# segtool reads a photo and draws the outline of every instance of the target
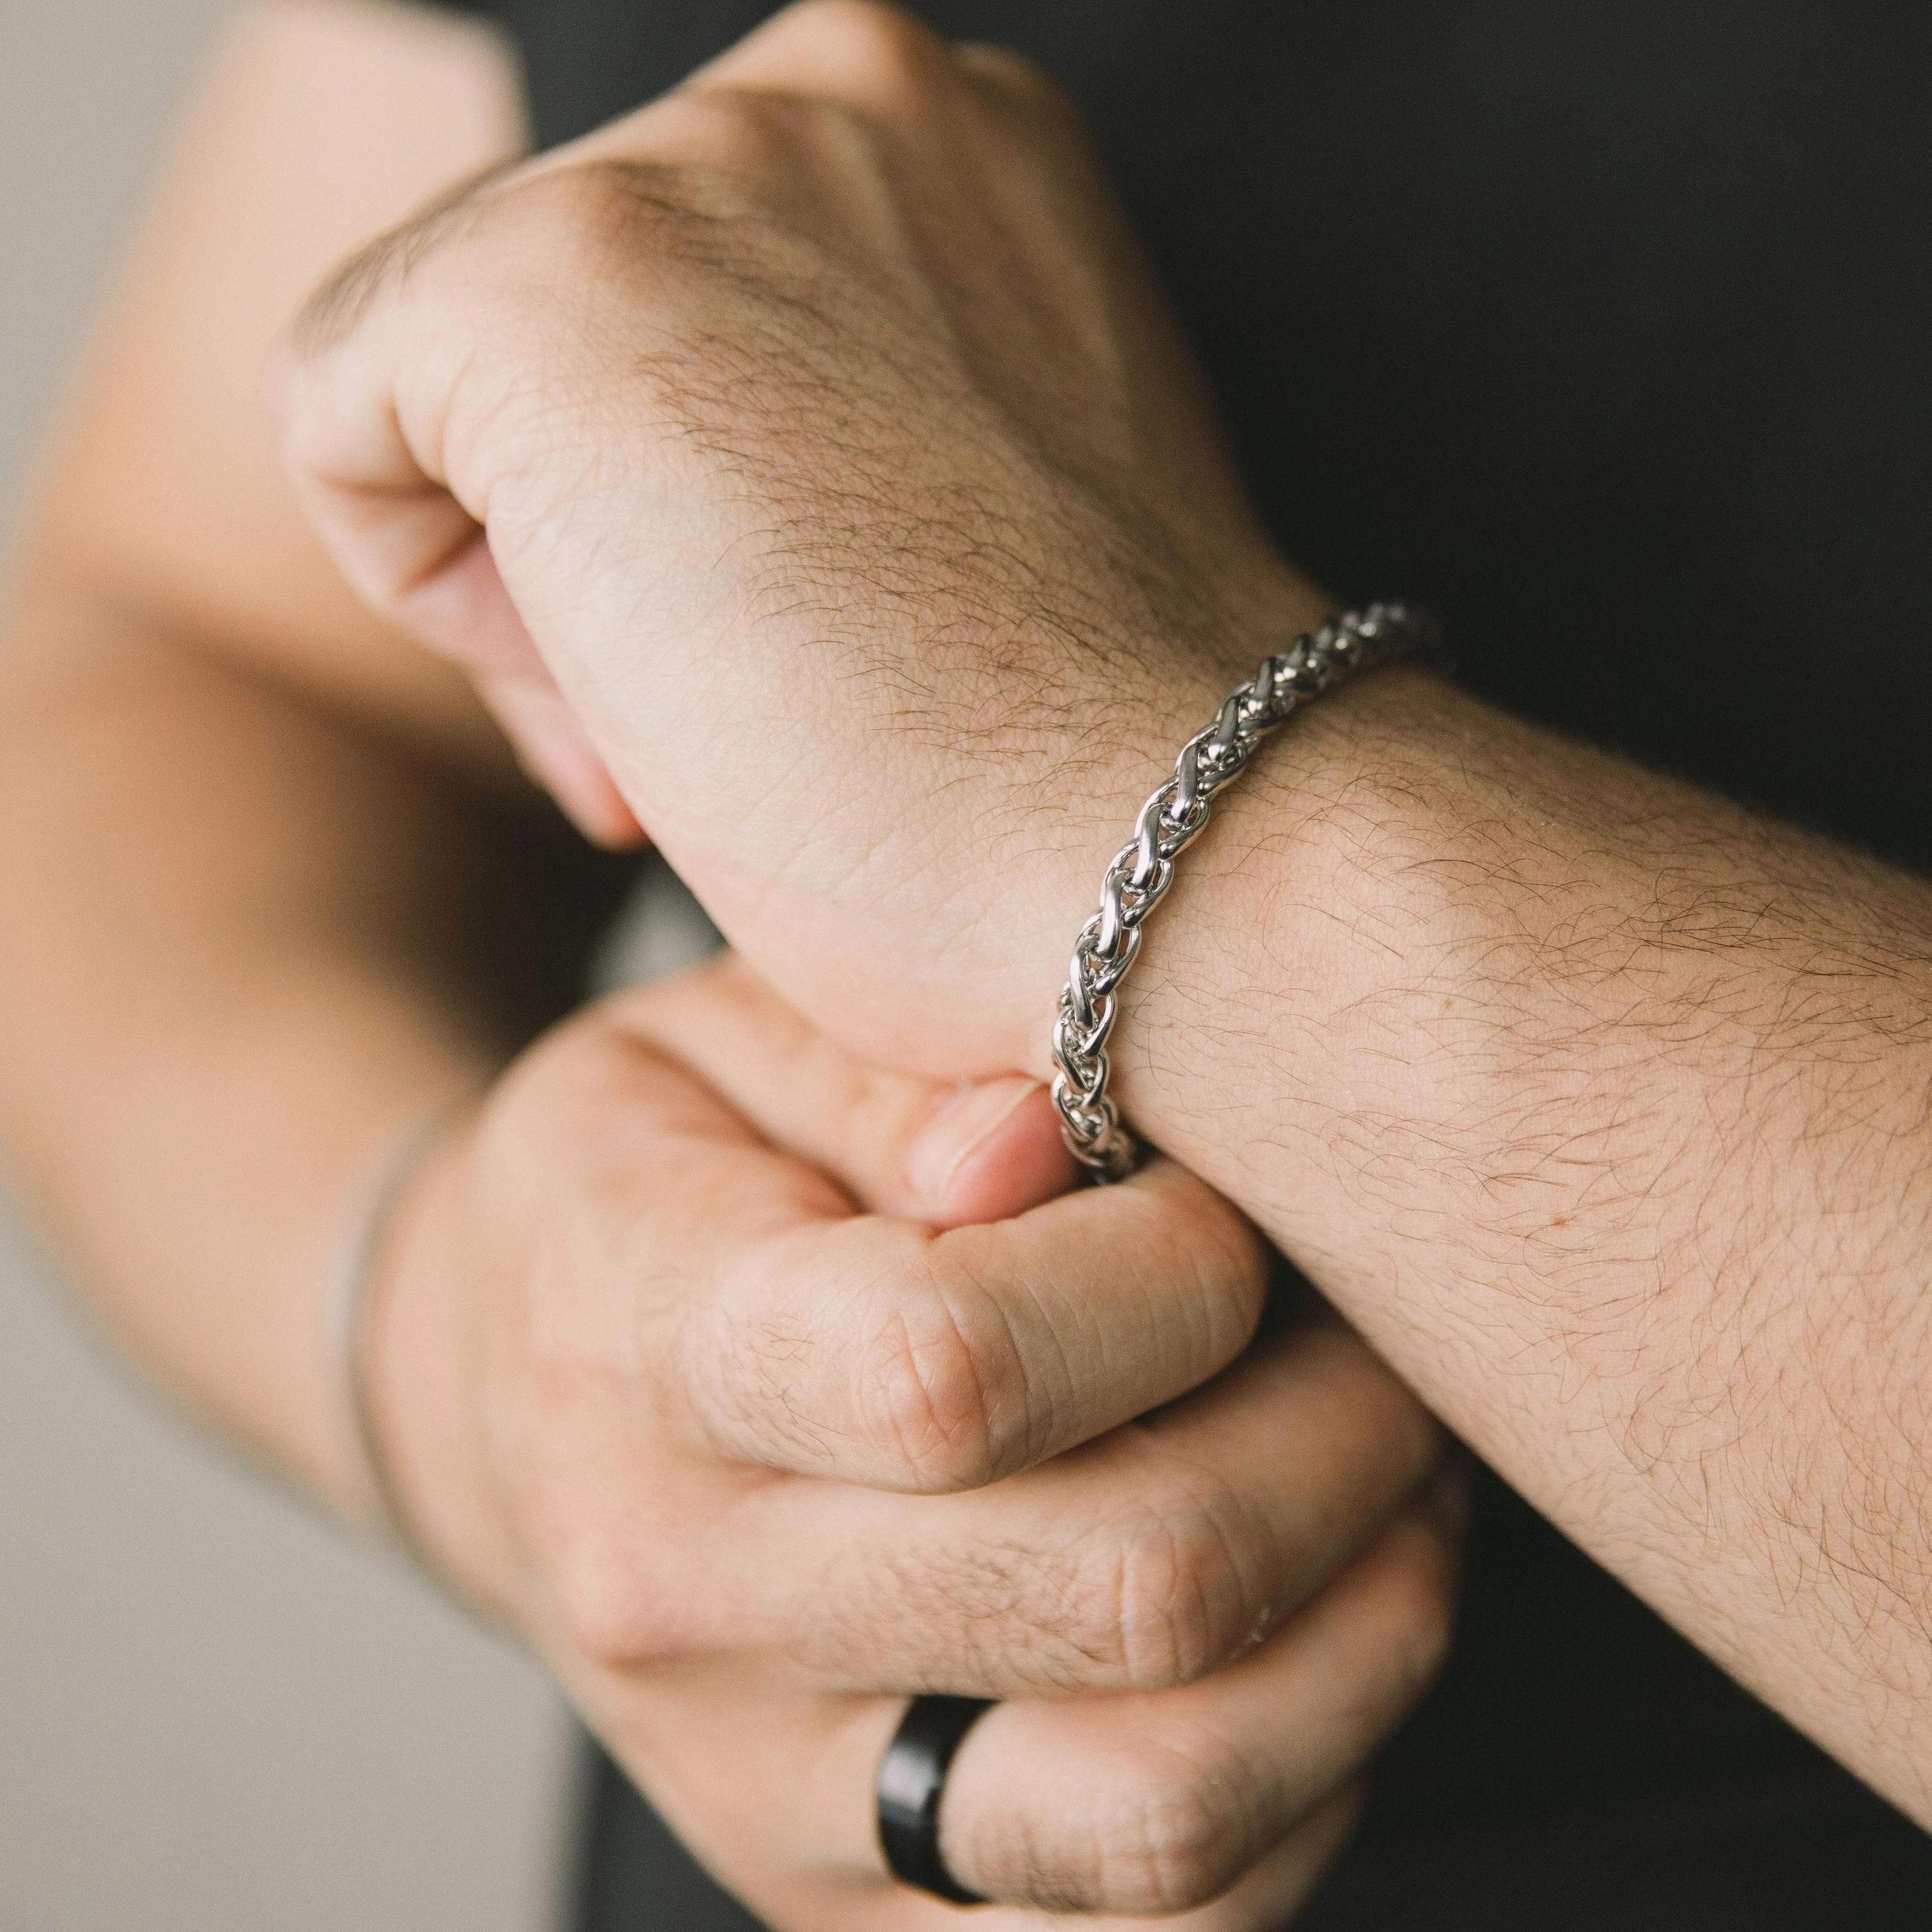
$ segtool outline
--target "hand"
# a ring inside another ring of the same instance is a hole
[[[442,1248],[419,1264],[417,1346],[395,1349],[398,1443],[474,1441],[458,1481],[423,1455],[418,1510],[445,1562],[528,1630],[621,1757],[726,1880],[779,1925],[949,1923],[880,1876],[870,1781],[907,1692],[936,1688],[998,1696],[948,1781],[946,1850],[962,1880],[1006,1904],[1144,1912],[1200,1907],[1204,1928],[1277,1924],[1340,1837],[1355,1770],[1426,1676],[1444,1629],[1448,1539],[1439,1508],[1415,1494],[1434,1450],[1427,1421],[1350,1337],[1328,1328],[1276,1339],[1181,1400],[1240,1350],[1258,1306],[1260,1255],[1234,1217],[1174,1170],[945,1237],[865,1216],[647,1052],[666,1044],[772,1139],[832,1170],[863,1206],[908,1212],[898,1156],[881,1162],[837,1126],[853,1070],[821,1040],[826,1085],[770,1076],[730,1044],[760,1031],[664,1010],[645,994],[532,1077],[422,1222]],[[290,390],[297,468],[364,592],[475,663],[532,760],[594,825],[623,832],[541,670],[553,667],[632,805],[721,918],[850,1042],[946,1072],[1018,1064],[1127,802],[1043,893],[1030,869],[1044,780],[1091,729],[1076,700],[1171,753],[1174,718],[1218,701],[1226,637],[1259,627],[1261,566],[1174,353],[1063,118],[1024,75],[866,8],[794,14],[670,103],[519,177],[416,236],[400,308],[380,256],[325,304]],[[420,1375],[453,1324],[482,1326],[469,1378],[425,1418]],[[887,124],[796,64],[831,55],[848,84],[902,83]],[[477,379],[415,392],[420,326]],[[652,1257],[656,1282],[613,1311],[628,1254]],[[1034,636],[996,621],[1054,584]],[[581,1229],[574,1261],[531,1250],[551,1227]],[[497,1286],[452,1308],[434,1284],[480,1276]],[[1143,600],[1109,632],[1123,584]]]
[[[1192,719],[1299,593],[1260,549],[1152,345],[1160,334],[1069,139],[1021,77],[844,8],[794,12],[697,86],[374,256],[310,324],[292,392],[295,455],[341,556],[370,592],[448,640],[466,630],[450,587],[489,584],[475,612],[519,613],[627,796],[752,959],[783,970],[812,1014],[876,1052],[932,1070],[1029,1064],[1094,872]],[[1929,1745],[1915,1681],[1927,1544],[1910,1512],[1860,1502],[1916,1492],[1924,1459],[1895,1414],[1925,1382],[1910,1324],[1926,1270],[1922,1229],[1889,1206],[1926,1156],[1923,969],[1932,916],[1921,884],[1486,712],[1392,678],[1322,714],[1272,798],[1246,782],[1191,878],[1229,858],[1244,893],[1192,922],[1184,879],[1155,943],[1192,956],[1137,979],[1120,1101],[1150,1138],[1239,1199],[1466,1438],[1576,1540],[1854,1768],[1924,1817]],[[458,503],[488,531],[489,554],[441,574],[424,530],[455,543]],[[1578,1388],[1603,1427],[1576,1426]]]
[[[1264,1295],[1265,1251],[1238,1214],[1165,1162],[1119,1189],[1070,1193],[1050,1107],[1031,1084],[1010,1078],[962,1094],[868,1071],[796,1018],[730,961],[598,1006],[534,1049],[412,1191],[374,1306],[370,1376],[379,1426],[413,1533],[458,1586],[526,1632],[622,1761],[728,1884],[784,1931],[944,1924],[941,1908],[886,1880],[872,1835],[871,1780],[908,1692],[931,1688],[1004,1698],[961,1750],[943,1815],[946,1853],[961,1879],[1006,1905],[1140,1913],[1190,1910],[1213,1932],[1276,1926],[1344,1833],[1358,1767],[1423,1685],[1443,1646],[1453,1560],[1430,1419],[1339,1326],[1305,1327],[1247,1348]]]
[[[742,953],[834,1035],[880,1062],[946,1076],[1038,1064],[1070,942],[1142,799],[1231,685],[1321,608],[1268,550],[1230,476],[1190,370],[1066,107],[1010,56],[949,47],[902,15],[847,0],[794,8],[668,98],[434,212],[371,250],[316,298],[297,333],[285,391],[289,460],[318,526],[351,580],[376,607],[476,668],[534,765],[593,829],[622,836],[635,811]]]

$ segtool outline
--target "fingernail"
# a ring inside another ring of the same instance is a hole
[[[941,1102],[913,1142],[908,1154],[907,1176],[917,1197],[929,1208],[943,1207],[955,1178],[971,1156],[994,1138],[1009,1118],[1032,1096],[1041,1083],[1016,1074],[961,1088]]]

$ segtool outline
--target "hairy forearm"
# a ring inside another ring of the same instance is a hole
[[[342,1478],[321,1351],[321,1302],[342,1222],[373,1164],[408,1124],[476,1086],[502,1056],[507,1028],[461,928],[478,876],[484,830],[457,794],[380,741],[82,596],[32,593],[8,614],[9,675],[0,697],[0,1117],[9,1168],[73,1275],[118,1334],[186,1401],[323,1493],[340,1495]]]
[[[1932,1817],[1932,1742],[1919,1714],[1929,1675],[1926,1389],[1932,1382],[1925,1288],[1932,1251],[1932,889],[1916,879],[1504,718],[1424,677],[1376,680],[1309,714],[1267,752],[1190,860],[1148,950],[1120,1034],[1123,1096],[1158,1141],[1251,1210],[1451,1423],[1558,1522],[1726,1664],[1902,1801]]]

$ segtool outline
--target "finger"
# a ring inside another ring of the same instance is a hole
[[[1266,1253],[1253,1229],[1210,1191],[1164,1162],[1113,1190],[1082,1190],[1005,1222],[941,1232],[909,1221],[860,1216],[825,1176],[758,1141],[724,1098],[646,1036],[622,1027],[620,1001],[598,1010],[520,1074],[512,1142],[488,1168],[509,1208],[570,1247],[548,1264],[551,1276],[608,1284],[633,1331],[612,1338],[655,1374],[667,1418],[684,1418],[694,1449],[748,1465],[902,1489],[947,1490],[979,1485],[1049,1456],[1197,1386],[1239,1354],[1253,1332],[1265,1292]],[[548,1136],[572,1158],[517,1168]],[[586,1052],[580,1036],[602,1030],[608,1051]]]
[[[1159,1917],[1165,1932],[1280,1932],[1307,1899],[1353,1831],[1361,1808],[1361,1791],[1351,1786],[1301,1822],[1217,1898],[1199,1907]],[[867,1887],[836,1922],[871,1932],[947,1932],[961,1924],[956,1912],[896,1884]],[[1060,1916],[1067,1908],[1043,1901],[976,1908],[970,1923],[989,1932],[1046,1932],[1067,1922]],[[1147,1932],[1148,1916],[1138,1912],[1122,1916],[1109,1910],[1094,1916],[1082,1912],[1076,1922],[1079,1932]]]
[[[540,680],[493,673],[478,676],[478,688],[532,780],[546,790],[586,838],[614,850],[634,848],[645,840],[644,830],[578,718],[545,674]]]
[[[976,1486],[1051,1455],[1197,1385],[1239,1353],[1253,1331],[1265,1290],[1265,1256],[1252,1228],[1205,1188],[1162,1162],[1119,1189],[1070,1195],[1012,1220],[940,1232],[912,1222],[860,1216],[824,1174],[758,1141],[725,1099],[649,1039],[620,1027],[621,1003],[598,1010],[520,1073],[510,1142],[486,1163],[504,1210],[526,1216],[557,1249],[544,1264],[550,1278],[596,1284],[630,1327],[610,1339],[655,1378],[666,1418],[684,1420],[694,1450],[749,1465],[914,1490]],[[528,1159],[548,1139],[562,1150],[556,1161]],[[585,1051],[581,1035],[602,1030],[606,1051]],[[614,1468],[619,1493],[633,1486]]]
[[[890,116],[918,110],[940,89],[958,85],[950,46],[932,29],[904,10],[868,0],[800,0],[692,74],[683,91],[700,93],[724,88],[800,95],[842,103],[872,115]]]
[[[868,1210],[949,1227],[1012,1216],[1066,1191],[1078,1175],[1043,1086],[1019,1074],[947,1087],[885,1072],[862,1062],[801,1018],[742,963],[729,958],[622,996],[614,1010],[624,1024],[680,1059],[775,1143],[827,1170]]]
[[[1432,1680],[1447,1648],[1455,1575],[1454,1546],[1432,1504],[1402,1516],[1368,1552],[1264,1645],[1199,1683],[1155,1694],[996,1706],[969,1732],[950,1774],[940,1829],[948,1865],[965,1883],[992,1898],[1064,1910],[1155,1915],[1194,1909],[1220,1897],[1349,1784]]]
[[[784,1628],[807,1634],[799,1654],[836,1682],[870,1688],[892,1684],[997,1697],[1035,1696],[1075,1690],[1159,1689],[1200,1679],[1293,1613],[1380,1532],[1432,1466],[1440,1440],[1432,1420],[1354,1338],[1340,1329],[1312,1329],[1279,1338],[1198,1395],[994,1490],[912,1502],[848,1492],[838,1509],[825,1498],[798,1519],[824,1549],[812,1597],[786,1606]]]
[[[1352,1834],[1362,1810],[1363,1792],[1358,1785],[1345,1790],[1293,1829],[1222,1896],[1203,1907],[1162,1922],[1179,1932],[1280,1932],[1307,1900],[1326,1870]],[[1110,1915],[1087,1924],[1112,1928],[1112,1932],[1144,1932],[1147,1920],[1139,1915],[1123,1918]],[[1021,1922],[1040,1932],[1039,1921],[1030,1913]]]
[[[362,598],[429,647],[469,670],[528,772],[590,838],[614,848],[638,844],[642,830],[582,727],[557,690],[504,586],[481,527],[447,490],[424,471],[388,410],[366,413],[367,394],[344,374],[362,359],[346,352],[335,363],[320,363],[284,384],[289,421],[304,424],[303,440],[290,448],[291,474],[334,560]]]
[[[429,452],[438,447],[454,370],[403,411],[397,406],[400,377],[418,369],[412,316],[394,290],[394,276],[370,266],[374,256],[394,256],[401,243],[387,237],[346,267],[308,304],[278,358],[275,387],[284,466],[315,526],[350,585],[371,607],[393,615],[410,592],[467,564],[482,530],[482,520],[454,497]]]
[[[902,1697],[829,1700],[744,1660],[649,1684],[584,1670],[580,1660],[558,1660],[566,1686],[612,1752],[698,1858],[761,1918],[774,1924],[820,1924],[848,1932],[940,1932],[961,1922],[956,1911],[888,1877],[878,1846],[873,1794],[878,1762],[905,1708]],[[1347,1834],[1359,1806],[1359,1791],[1346,1787],[1294,1826],[1217,1900],[1166,1922],[1181,1932],[1274,1932],[1304,1898]],[[972,1922],[995,1932],[1040,1932],[1037,1906],[994,1905],[976,1910]],[[1088,1932],[1126,1932],[1146,1921],[1108,1916],[1081,1918]]]
[[[394,612],[412,634],[453,662],[477,674],[514,679],[554,689],[554,683],[506,589],[482,531],[471,524],[468,538],[424,578],[400,584],[392,595]]]
[[[763,1244],[726,1268],[665,1364],[668,1390],[686,1390],[710,1448],[740,1460],[885,1488],[932,1492],[976,1488],[1049,1459],[1194,1389],[1237,1358],[1253,1335],[1266,1293],[1267,1252],[1250,1225],[1206,1187],[1167,1162],[1156,1162],[1118,1187],[1078,1190],[1010,1220],[941,1232],[879,1216],[824,1221]]]
[[[662,1558],[670,1498],[642,1500],[589,1573],[598,1588],[574,1634],[608,1662],[632,1664],[712,1647],[781,1648],[828,1688],[851,1690],[925,1689],[1002,1698],[1160,1688],[1201,1678],[1292,1614],[1381,1531],[1433,1465],[1440,1438],[1429,1416],[1348,1331],[1334,1328],[1273,1337],[1205,1390],[1083,1449],[987,1490],[938,1498],[896,1496],[842,1484],[766,1484],[740,1496],[699,1561],[669,1574]]]
[[[1306,1894],[1352,1820],[1362,1768],[1431,1682],[1448,1643],[1456,1564],[1454,1534],[1432,1501],[1420,1501],[1298,1616],[1262,1646],[1200,1684],[1159,1693],[996,1706],[968,1732],[948,1774],[938,1824],[943,1856],[956,1877],[996,1904],[1016,1910],[1168,1917],[1198,1932],[1270,1932]],[[752,1900],[806,1872],[844,1898],[841,1925],[922,1926],[934,1909],[884,1878],[877,1845],[874,1793],[878,1764],[906,1708],[902,1696],[856,1700],[804,1696],[782,1671],[736,1660],[652,1694],[658,1739],[626,1744],[622,1717],[604,1728],[644,1781]],[[616,1715],[637,1694],[616,1681],[587,1685],[590,1708]],[[760,1787],[754,1815],[745,1810],[751,1765],[778,1770],[784,1801]],[[998,1909],[980,1916],[990,1925],[1010,1922]]]
[[[588,836],[609,845],[635,844],[640,830],[583,727],[566,706],[502,578],[486,532],[501,456],[518,439],[497,433],[507,396],[553,392],[560,386],[554,344],[571,332],[533,314],[505,267],[527,257],[532,220],[514,218],[528,170],[490,177],[369,245],[310,298],[281,348],[275,382],[284,466],[314,530],[344,578],[367,604],[422,643],[471,672],[528,770]]]
[[[1034,62],[1011,49],[987,43],[955,44],[951,51],[956,67],[973,86],[978,96],[1033,138],[1049,128],[1081,153],[1088,147],[1083,124],[1076,107],[1057,82]]]

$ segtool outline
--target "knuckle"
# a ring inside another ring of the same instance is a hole
[[[720,86],[679,94],[656,106],[660,134],[683,161],[730,176],[756,178],[767,173],[794,140],[799,104],[787,97],[746,88]]]
[[[1234,1654],[1252,1633],[1261,1612],[1246,1583],[1226,1511],[1215,1502],[1188,1495],[1144,1510],[1132,1523],[1106,1538],[1082,1580],[1076,1610],[1078,1649],[1137,1690],[1161,1689],[1196,1681]]]
[[[971,69],[988,82],[1022,105],[1056,116],[1072,112],[1070,100],[1058,82],[1034,62],[1016,50],[992,44],[974,44],[968,50]]]
[[[1189,1332],[1204,1375],[1231,1360],[1251,1340],[1265,1303],[1268,1278],[1268,1250],[1250,1222],[1192,1178],[1175,1174],[1137,1199],[1132,1217],[1124,1216],[1118,1232],[1124,1253],[1152,1291],[1198,1313],[1198,1320]]]
[[[1232,1752],[1204,1738],[1190,1749],[1149,1742],[1124,1752],[1117,1762],[1117,1774],[1094,1830],[1090,1858],[1096,1896],[1088,1902],[1092,1909],[1137,1916],[1166,1915],[1196,1909],[1219,1898],[1244,1871],[1255,1850],[1250,1780]]]
[[[484,1098],[476,1129],[479,1156],[498,1198],[532,1208],[581,1196],[586,1190],[586,1160],[599,1141],[614,1106],[628,1098],[639,1064],[635,1049],[602,1012],[592,1008],[561,1023],[514,1061]],[[553,1211],[532,1222],[560,1235],[566,1223]]]
[[[472,1129],[472,1160],[479,1179],[478,1194],[499,1216],[535,1236],[554,1225],[534,1214],[536,1206],[554,1184],[558,1159],[581,1142],[584,1129],[570,1056],[560,1043],[548,1042],[510,1068],[485,1100]]]
[[[290,330],[290,342],[298,358],[319,356],[354,333],[393,275],[400,245],[394,237],[386,236],[365,245],[340,266],[313,292],[296,315]]]
[[[931,29],[908,12],[879,0],[814,0],[803,12],[820,50],[873,88],[882,85],[893,92],[922,88],[929,83],[946,56],[943,45]]]
[[[309,297],[292,323],[290,338],[298,353],[316,352],[352,334],[386,294],[394,294],[423,265],[484,220],[497,205],[497,179],[494,173],[465,182],[405,223],[371,240],[342,263]]]
[[[525,236],[538,247],[560,246],[574,256],[587,256],[606,268],[614,256],[629,256],[682,218],[685,208],[676,191],[675,172],[660,164],[604,155],[538,172],[520,186],[515,208]]]
[[[1192,1286],[1212,1296],[1225,1299],[1231,1291],[1245,1292],[1258,1298],[1266,1283],[1268,1251],[1253,1224],[1234,1207],[1192,1176],[1175,1171],[1163,1177],[1167,1184],[1150,1201],[1154,1246],[1173,1265],[1190,1271]]]
[[[1447,1532],[1430,1525],[1407,1539],[1391,1564],[1385,1582],[1393,1640],[1398,1652],[1398,1673],[1407,1696],[1418,1695],[1436,1677],[1445,1661],[1454,1637],[1457,1597],[1455,1559]]]
[[[1024,1424],[1024,1372],[1004,1324],[934,1291],[895,1300],[877,1320],[859,1358],[857,1397],[864,1437],[911,1489],[937,1492],[982,1487],[1009,1472],[1024,1455],[1029,1432]]]
[[[560,1635],[574,1653],[608,1670],[632,1670],[685,1654],[691,1647],[691,1632],[685,1607],[687,1592],[667,1586],[663,1562],[650,1562],[625,1538],[586,1532],[570,1537],[550,1562],[549,1593]]]
[[[720,94],[680,100],[676,111],[694,125],[678,142],[675,160],[604,154],[538,170],[502,196],[502,244],[492,254],[498,304],[534,298],[538,316],[553,326],[556,286],[605,287],[617,281],[635,301],[658,311],[667,276],[731,258],[737,232],[763,206],[757,185],[760,160],[770,148],[767,110],[752,98]]]
[[[1203,1216],[1186,1243],[1192,1272],[1192,1286],[1202,1305],[1216,1313],[1234,1317],[1241,1345],[1246,1342],[1259,1318],[1267,1292],[1268,1268],[1266,1250],[1255,1227],[1233,1208],[1216,1201],[1212,1211]]]

